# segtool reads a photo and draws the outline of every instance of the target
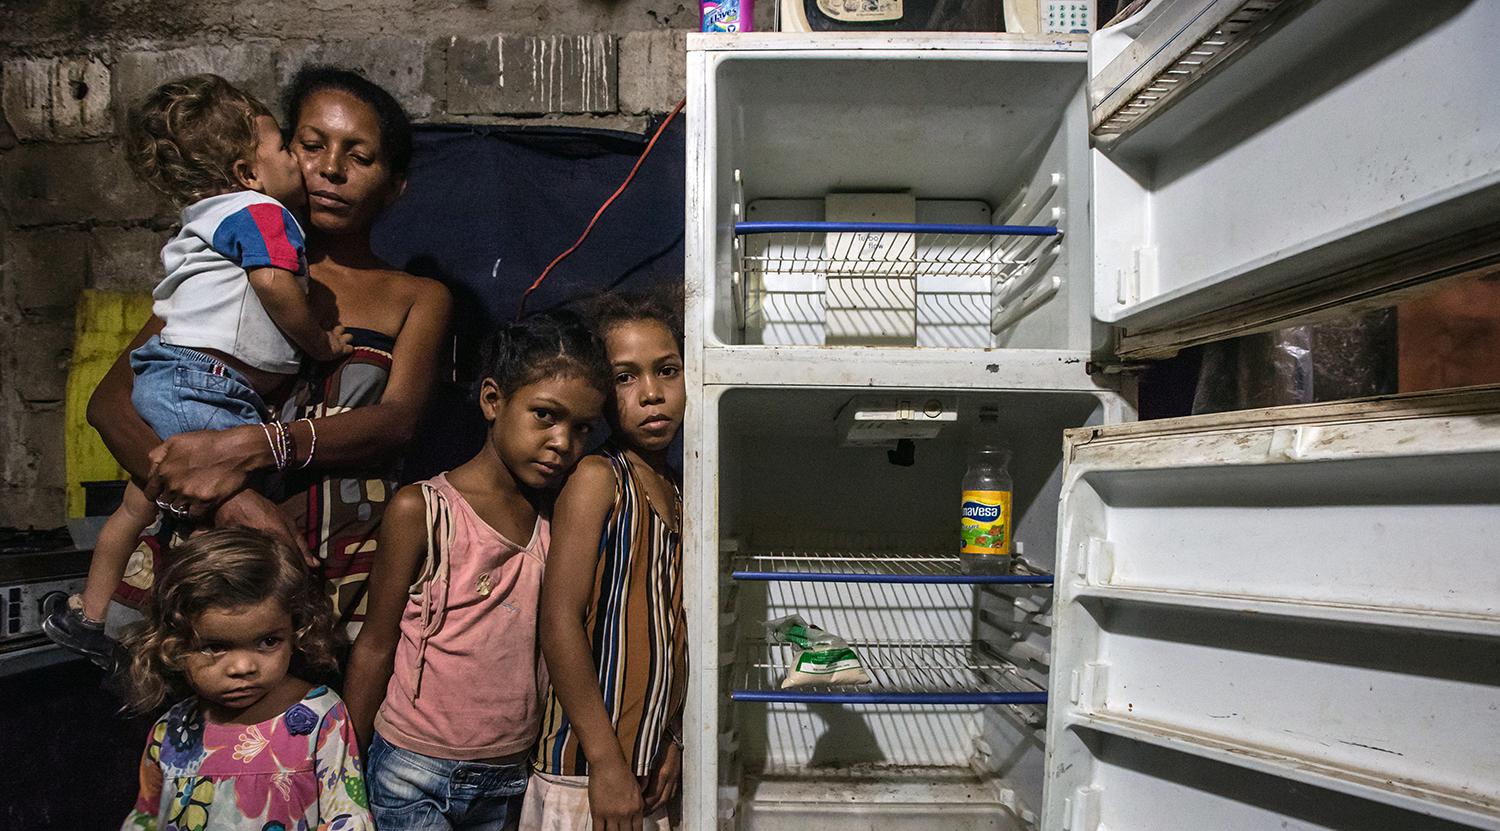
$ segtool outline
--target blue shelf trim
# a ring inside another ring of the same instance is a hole
[[[790,221],[784,222],[740,222],[735,224],[735,233],[741,235],[783,233],[853,233],[866,232],[969,235],[1043,236],[1057,236],[1060,232],[1058,228],[1049,226],[1007,225],[934,224],[918,223]]]
[[[731,577],[736,580],[747,581],[789,582],[881,583],[888,584],[981,584],[1048,585],[1054,582],[1053,575],[915,575],[762,571],[761,571],[733,571]]]
[[[1046,692],[976,692],[952,693],[888,692],[823,692],[788,690],[736,690],[729,693],[733,701],[773,703],[893,704],[898,705],[1046,705],[1048,697]]]

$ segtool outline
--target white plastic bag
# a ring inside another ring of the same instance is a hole
[[[872,680],[865,671],[857,654],[844,639],[809,624],[796,614],[767,622],[768,638],[773,643],[792,644],[794,657],[786,677],[781,684],[782,689],[818,685],[867,684]]]

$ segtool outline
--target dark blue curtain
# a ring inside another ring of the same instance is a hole
[[[463,462],[478,448],[484,425],[469,397],[479,345],[497,323],[515,318],[522,293],[553,258],[574,242],[596,210],[623,181],[655,128],[642,135],[596,130],[554,128],[420,127],[407,191],[375,228],[375,252],[395,267],[444,282],[454,296],[454,367],[446,370],[417,443],[408,452],[402,478],[410,482]],[[602,217],[583,246],[557,267],[527,303],[528,313],[554,308],[615,287],[644,288],[683,277],[684,130],[681,116],[664,133],[630,186]]]

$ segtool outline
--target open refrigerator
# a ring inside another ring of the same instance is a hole
[[[1158,0],[1141,19],[1086,38],[912,34],[689,36],[688,51],[686,557],[691,670],[686,722],[685,828],[1206,829],[1500,828],[1500,569],[1492,562],[1500,521],[1500,392],[1485,389],[1134,424],[1133,363],[1320,310],[1363,308],[1500,259],[1500,98],[1488,90],[1500,67],[1500,3]],[[980,408],[996,408],[1013,456],[1015,573],[970,575],[957,562],[959,487]],[[768,638],[765,623],[792,613],[846,638],[862,657],[872,684],[781,688],[792,653]]]

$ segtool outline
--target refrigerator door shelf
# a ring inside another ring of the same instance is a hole
[[[1061,831],[1083,805],[1112,831],[1174,827],[1260,829],[1298,828],[1500,828],[1500,732],[1491,710],[1500,693],[1495,640],[1500,633],[1500,571],[1494,567],[1494,543],[1500,532],[1500,387],[1458,393],[1286,408],[1069,431],[1060,512],[1043,829]]]

